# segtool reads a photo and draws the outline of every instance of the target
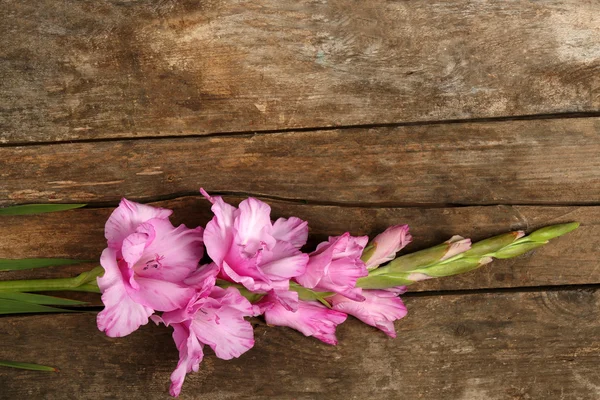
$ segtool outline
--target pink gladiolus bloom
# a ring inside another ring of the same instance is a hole
[[[280,301],[273,298],[271,293],[259,301],[258,306],[264,314],[265,319],[268,325],[289,327],[298,330],[306,336],[312,336],[328,344],[337,345],[337,339],[335,335],[335,328],[346,320],[347,315],[341,312],[330,309],[315,301],[298,301],[296,311],[291,311],[282,305]]]
[[[368,270],[373,269],[386,262],[393,260],[398,252],[412,241],[412,236],[410,235],[408,225],[396,225],[388,228],[381,234],[377,235],[365,250],[365,254],[368,252],[370,247],[373,246],[371,250],[372,252],[369,257],[365,262]]]
[[[329,241],[319,244],[315,252],[311,253],[305,274],[295,278],[302,286],[324,292],[330,291],[341,294],[356,301],[363,301],[360,289],[355,288],[356,282],[359,278],[369,275],[364,262],[360,259],[363,250],[368,240],[368,236],[353,237],[348,233],[335,237],[329,237]]]
[[[287,219],[282,218],[272,223],[269,205],[254,198],[249,198],[241,202],[238,209],[226,203],[219,197],[211,197],[202,189],[202,194],[213,204],[211,208],[215,216],[207,225],[204,235],[204,240],[208,254],[220,269],[220,277],[244,285],[248,290],[263,293],[273,290],[285,291],[289,289],[289,279],[305,273],[308,256],[299,250],[307,241],[308,227],[306,222],[294,217]]]
[[[333,309],[339,311],[352,315],[367,324],[375,327],[381,330],[394,339],[396,336],[394,325],[394,321],[402,318],[407,314],[407,310],[403,302],[398,296],[399,290],[365,290],[362,293],[366,300],[362,302],[357,302],[340,295],[336,295],[327,299],[332,305]]]
[[[199,365],[203,358],[203,346],[208,345],[213,349],[217,357],[227,360],[238,357],[254,346],[253,327],[243,317],[254,316],[253,307],[249,301],[241,295],[237,289],[231,288],[224,289],[214,286],[209,294],[204,290],[212,285],[208,276],[207,281],[200,285],[203,289],[189,301],[187,307],[177,310],[164,313],[162,317],[153,316],[153,320],[174,328],[173,337],[180,354],[180,360],[171,377],[170,395],[177,397],[181,390],[186,374],[192,371],[198,372]],[[218,273],[215,267],[213,277]]]
[[[100,261],[105,271],[104,275],[97,279],[105,309],[97,315],[97,324],[99,329],[112,337],[121,337],[129,334],[148,322],[148,317],[155,311],[170,311],[185,306],[195,291],[182,282],[198,267],[199,261],[203,254],[202,240],[203,228],[189,229],[182,225],[175,229],[168,219],[171,211],[131,202],[124,199],[106,222],[105,233],[109,247],[103,251]]]

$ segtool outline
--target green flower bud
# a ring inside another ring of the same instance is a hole
[[[442,277],[455,275],[467,272],[478,268],[489,263],[493,260],[491,257],[466,257],[458,259],[446,263],[442,263],[414,272],[426,274],[431,277]]]
[[[554,225],[542,228],[535,231],[528,236],[529,239],[536,242],[545,242],[549,240],[560,236],[570,232],[578,228],[580,224],[579,222],[573,222],[569,223]]]
[[[470,239],[465,239],[459,236],[453,236],[451,239],[439,245],[399,257],[392,261],[385,267],[394,272],[403,271],[411,271],[428,266],[441,261],[448,259],[469,249],[471,245]]]
[[[470,257],[483,256],[487,254],[493,253],[509,245],[518,239],[524,236],[524,231],[515,231],[499,235],[486,239],[477,242],[472,245],[470,250],[466,251],[464,254],[465,257]]]
[[[547,244],[547,240],[546,242],[526,242],[515,244],[500,250],[493,255],[496,258],[501,259],[505,259],[519,256],[529,251]]]

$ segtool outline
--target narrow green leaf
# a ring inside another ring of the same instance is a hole
[[[0,366],[37,371],[58,372],[57,368],[36,364],[16,362],[12,361],[4,360],[0,360]]]
[[[1,298],[0,301],[0,315],[11,314],[34,313],[44,313],[67,312],[73,312],[75,311],[63,309],[37,304],[24,302],[15,300],[5,299]]]
[[[0,215],[28,215],[52,212],[62,211],[84,207],[87,204],[31,204],[29,205],[22,205],[0,208]]]
[[[9,215],[13,216],[18,215],[32,215],[44,213],[63,211],[79,208],[86,206],[86,204],[31,204],[27,205],[20,205],[2,208],[0,208],[0,215]]]
[[[28,303],[44,305],[84,305],[89,303],[80,301],[62,298],[51,296],[27,293],[15,292],[0,292],[0,299],[13,300]]]
[[[0,271],[23,270],[53,266],[70,265],[79,264],[92,261],[88,260],[67,259],[51,258],[31,258],[29,259],[0,259]]]

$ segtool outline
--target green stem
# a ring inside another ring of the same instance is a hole
[[[69,278],[40,279],[30,280],[18,280],[0,281],[0,291],[21,292],[56,291],[72,291],[95,292],[100,292],[95,282],[96,278],[101,275],[105,270],[99,266],[91,270],[83,273],[75,277]]]

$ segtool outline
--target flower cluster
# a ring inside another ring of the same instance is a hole
[[[171,377],[170,395],[178,396],[187,373],[198,370],[205,344],[213,349],[217,357],[224,359],[238,357],[254,345],[253,328],[245,317],[264,315],[267,324],[290,327],[329,344],[337,344],[335,329],[351,315],[395,338],[394,321],[406,316],[406,308],[398,295],[405,289],[401,286],[380,290],[359,288],[357,282],[379,266],[395,258],[397,252],[412,240],[406,225],[392,226],[369,243],[366,236],[354,237],[347,233],[319,244],[314,252],[308,253],[301,251],[308,238],[308,223],[296,217],[271,221],[269,205],[251,197],[242,201],[237,208],[227,203],[220,197],[212,197],[202,190],[203,195],[212,203],[213,219],[203,228],[174,227],[169,220],[172,211],[123,200],[107,221],[105,231],[108,246],[102,253],[101,264],[105,271],[98,281],[105,309],[97,316],[98,328],[112,338],[128,335],[150,320],[173,328],[173,337],[180,356],[179,362]],[[205,249],[210,261],[201,265]]]

